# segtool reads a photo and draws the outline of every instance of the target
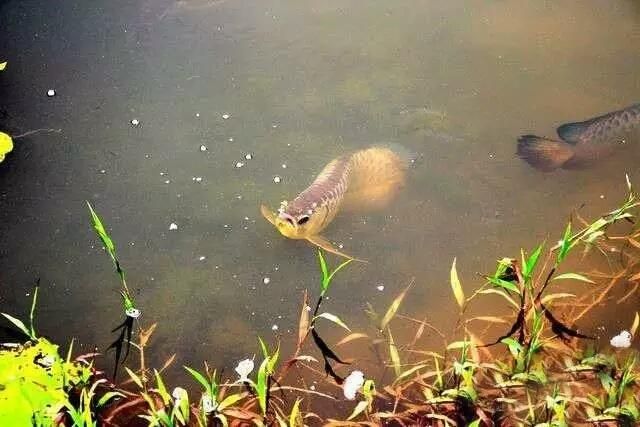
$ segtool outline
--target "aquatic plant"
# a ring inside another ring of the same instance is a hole
[[[303,296],[294,354],[283,359],[279,342],[272,347],[258,337],[261,360],[245,359],[236,366],[237,381],[226,381],[205,362],[203,371],[185,366],[200,390],[168,386],[162,376],[174,361],[175,354],[159,369],[150,369],[144,355],[157,325],[144,326],[131,310],[135,309],[114,244],[98,214],[89,206],[93,227],[109,255],[120,280],[125,319],[116,345],[116,365],[126,362],[129,349],[139,352],[138,365],[126,364],[127,379],[117,385],[95,369],[90,354],[72,359],[72,345],[64,359],[58,355],[58,347],[36,333],[34,321],[38,287],[34,292],[28,325],[8,313],[1,314],[26,336],[22,344],[4,344],[0,350],[0,421],[14,425],[128,425],[175,426],[254,425],[301,426],[315,418],[330,426],[357,425],[512,426],[560,427],[577,424],[632,426],[640,421],[637,351],[628,349],[640,325],[640,316],[637,312],[630,327],[611,341],[618,353],[597,349],[592,338],[575,327],[577,321],[603,302],[619,282],[636,284],[618,301],[625,301],[637,289],[640,272],[640,231],[633,219],[639,203],[628,181],[628,195],[621,206],[590,223],[575,215],[554,247],[541,243],[532,250],[498,260],[493,273],[482,275],[484,283],[469,295],[457,270],[458,259],[454,259],[450,269],[450,287],[460,315],[447,334],[426,321],[405,314],[401,307],[415,283],[411,281],[380,315],[370,305],[367,312],[371,320],[371,331],[353,331],[339,315],[322,309],[337,276],[352,260],[348,260],[331,270],[322,252],[318,252],[320,277],[315,306],[310,306],[308,291]],[[622,267],[612,276],[565,271],[565,261],[580,249],[605,255],[616,254]],[[365,375],[356,362],[339,356],[334,348],[356,340],[367,340],[384,369],[374,375]],[[302,372],[319,377],[324,387],[341,388],[346,402],[354,402],[341,417],[327,404],[341,399],[307,385]],[[501,297],[509,314],[484,313],[470,316],[471,308],[483,307],[482,298]],[[348,333],[333,346],[319,334],[318,322],[326,322]],[[402,322],[417,326],[414,337],[405,343],[392,333]],[[443,339],[442,348],[424,349],[417,344],[426,333],[434,333]],[[580,296],[552,289],[569,280],[589,287]],[[297,369],[303,386],[292,386],[288,374]],[[623,234],[613,235],[614,224],[631,226]],[[320,413],[312,412],[318,398],[325,402]],[[481,322],[489,326],[480,334],[474,326]],[[345,376],[340,371],[348,367],[350,373]],[[138,322],[134,341],[133,323]]]

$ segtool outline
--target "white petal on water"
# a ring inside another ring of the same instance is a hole
[[[263,279],[263,283],[266,285],[269,284],[271,279],[268,277],[264,277]]]
[[[354,400],[359,389],[363,386],[364,382],[364,374],[360,371],[356,370],[351,372],[345,380],[343,384],[343,391],[345,398],[350,400]]]
[[[50,97],[52,97],[56,95],[56,93],[54,89],[49,89],[47,92],[47,96]]]
[[[169,226],[169,230],[176,230],[178,229],[178,225],[177,224],[172,222]]]
[[[237,162],[235,166],[236,168],[240,168],[244,166],[244,163],[242,162]]]
[[[276,183],[280,183],[281,182],[281,178],[278,176],[274,176],[273,180],[275,184]]]
[[[631,346],[631,342],[633,337],[629,331],[623,330],[617,335],[611,338],[610,343],[613,347],[620,348],[627,348]]]

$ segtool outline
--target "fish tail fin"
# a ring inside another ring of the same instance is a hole
[[[517,155],[535,168],[544,171],[552,171],[562,167],[570,159],[574,156],[574,150],[573,146],[565,142],[554,140],[533,135],[522,135],[518,140]]]
[[[342,203],[342,209],[349,211],[369,211],[384,208],[393,200],[399,190],[404,184],[406,180],[407,170],[416,156],[405,149],[380,145],[361,150],[352,154],[350,158],[350,171],[348,187]]]

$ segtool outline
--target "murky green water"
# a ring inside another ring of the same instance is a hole
[[[0,2],[3,56],[10,64],[0,76],[2,129],[15,134],[39,128],[61,129],[61,133],[41,134],[17,140],[15,150],[0,167],[0,300],[3,310],[26,315],[34,280],[42,279],[38,323],[40,331],[64,343],[75,335],[85,350],[103,349],[116,337],[109,332],[121,319],[117,277],[91,230],[84,200],[90,200],[109,226],[146,323],[158,322],[152,363],[159,364],[175,350],[179,364],[199,365],[204,358],[218,366],[229,366],[257,351],[256,334],[270,339],[280,334],[290,346],[304,288],[317,295],[317,267],[314,250],[305,243],[285,240],[258,214],[261,201],[274,205],[303,189],[328,160],[348,150],[383,141],[397,142],[422,155],[397,203],[382,215],[338,217],[325,234],[349,253],[368,259],[371,264],[355,266],[339,277],[324,308],[342,317],[355,331],[367,327],[366,302],[382,311],[414,276],[415,284],[404,310],[440,326],[450,325],[455,308],[448,283],[449,267],[454,256],[465,287],[480,283],[474,272],[492,270],[494,260],[547,238],[555,242],[571,209],[585,203],[584,215],[595,215],[615,205],[624,192],[624,172],[637,179],[640,150],[633,146],[590,170],[541,174],[514,157],[517,136],[526,132],[552,136],[556,125],[624,107],[640,99],[640,7],[634,1],[498,1],[359,1],[135,0],[45,2],[32,0]],[[413,336],[411,328],[399,328],[397,340]],[[56,97],[46,97],[47,89],[56,89]],[[357,349],[343,347],[349,356]]]

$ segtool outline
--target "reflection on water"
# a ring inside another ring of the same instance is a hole
[[[540,174],[515,157],[516,136],[532,132],[550,134],[557,125],[637,103],[640,92],[639,67],[640,13],[635,2],[446,2],[344,2],[151,0],[96,2],[66,1],[53,8],[38,0],[3,2],[6,69],[2,76],[2,128],[15,134],[38,128],[62,128],[61,134],[35,135],[20,141],[0,169],[0,275],[2,305],[24,314],[33,281],[41,277],[40,330],[63,342],[76,335],[85,348],[106,347],[120,316],[116,276],[91,231],[84,201],[89,199],[109,226],[146,322],[160,322],[154,342],[158,364],[175,350],[181,363],[198,364],[202,360],[227,366],[256,352],[255,335],[266,337],[295,331],[303,289],[318,290],[316,254],[307,244],[282,238],[259,214],[260,203],[284,200],[305,188],[328,161],[348,151],[385,141],[397,142],[421,155],[400,197],[382,214],[338,216],[325,235],[348,251],[373,262],[347,269],[333,287],[326,309],[341,316],[353,329],[364,328],[366,302],[381,310],[415,277],[406,311],[446,326],[454,303],[447,282],[450,263],[455,255],[464,285],[472,286],[475,272],[491,270],[495,259],[559,234],[569,210],[586,202],[585,215],[597,214],[613,205],[624,192],[624,170],[634,174],[640,151],[633,147],[588,170]],[[56,89],[56,97],[46,97],[47,89]]]

